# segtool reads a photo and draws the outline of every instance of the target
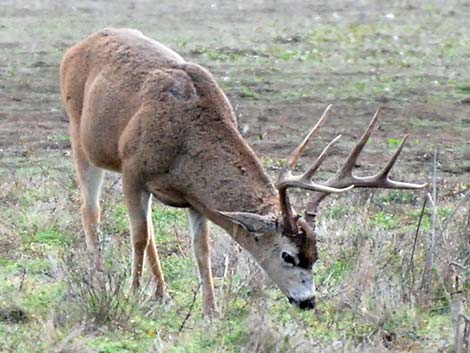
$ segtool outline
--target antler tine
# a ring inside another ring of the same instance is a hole
[[[323,150],[319,156],[306,172],[299,176],[293,176],[291,172],[292,167],[300,157],[306,145],[315,132],[320,128],[326,118],[327,114],[331,107],[330,104],[325,110],[322,116],[315,126],[309,132],[302,142],[295,150],[289,158],[280,175],[276,186],[281,194],[281,198],[285,198],[285,190],[290,187],[297,187],[310,190],[329,193],[340,193],[349,190],[354,187],[350,185],[344,188],[336,188],[331,186],[318,184],[312,181],[311,179],[314,173],[319,167],[325,158],[328,151],[335,142],[338,141],[341,135],[338,136],[329,143]],[[284,202],[282,199],[281,204]]]
[[[352,171],[357,160],[366,143],[369,138],[373,128],[376,123],[380,110],[379,106],[367,129],[353,149],[340,169],[336,174],[325,183],[325,185],[338,188],[345,187],[352,185],[356,187],[394,188],[395,189],[418,189],[426,187],[427,183],[421,184],[417,184],[395,181],[390,179],[389,175],[399,156],[409,135],[405,135],[396,151],[394,153],[385,166],[380,172],[372,176],[362,177],[353,176]]]
[[[301,175],[297,176],[293,176],[291,175],[281,180],[277,187],[281,190],[290,187],[296,187],[304,189],[323,192],[330,193],[338,193],[350,190],[355,186],[351,185],[343,188],[338,188],[326,185],[322,185],[314,182],[311,179],[316,171],[320,166],[323,161],[326,157],[329,150],[341,137],[341,135],[339,135],[329,143],[323,150],[317,159],[315,160],[307,171]]]
[[[341,134],[340,134],[329,143],[323,150],[315,161],[308,170],[304,173],[304,177],[306,180],[310,180],[313,176],[317,169],[318,169],[325,158],[326,157],[329,150],[342,136]]]
[[[307,181],[302,178],[304,175],[298,177],[294,176],[288,180],[280,184],[281,185],[277,187],[281,189],[286,189],[289,187],[296,187],[313,191],[328,193],[339,193],[351,190],[355,185],[350,185],[343,188],[338,188],[319,184],[312,181]]]
[[[383,177],[388,177],[388,176],[396,161],[401,152],[406,141],[409,137],[410,135],[408,134],[406,135],[405,135],[400,143],[399,147],[397,149],[386,165],[377,175]]]
[[[376,123],[378,119],[379,114],[381,110],[381,107],[378,107],[367,129],[362,136],[358,142],[348,156],[343,165],[340,169],[337,174],[337,178],[352,177],[352,171],[356,163],[359,156],[366,144]]]
[[[327,106],[318,122],[315,125],[309,132],[304,139],[300,144],[292,153],[288,159],[279,176],[279,181],[287,174],[288,174],[301,156],[306,146],[310,140],[314,135],[321,127],[324,123],[332,106],[331,104]]]
[[[409,183],[391,180],[389,177],[389,175],[399,156],[403,148],[406,141],[410,135],[406,134],[403,138],[399,146],[385,166],[380,172],[373,176],[369,177],[353,177],[353,181],[357,187],[379,187],[383,188],[404,189],[420,189],[425,187],[429,184],[426,183],[420,184]]]
[[[287,193],[288,187],[297,187],[327,193],[336,193],[348,190],[354,186],[342,189],[332,187],[318,184],[310,180],[314,173],[318,168],[326,156],[329,149],[340,137],[340,135],[327,145],[317,159],[308,170],[307,172],[300,176],[293,176],[291,170],[304,151],[307,144],[315,133],[320,129],[327,117],[332,105],[329,104],[318,121],[315,125],[308,133],[299,146],[293,152],[287,160],[286,164],[282,169],[277,181],[276,186],[279,192],[280,204],[284,222],[285,232],[292,234],[297,234],[297,229],[295,212],[291,207]]]
[[[409,183],[391,180],[389,175],[399,156],[409,135],[404,136],[399,146],[382,170],[378,173],[372,176],[360,177],[354,176],[352,172],[355,164],[368,139],[377,120],[380,110],[379,106],[367,129],[346,159],[343,165],[336,174],[325,183],[326,186],[337,188],[343,188],[354,185],[354,187],[388,188],[395,189],[420,189],[426,187],[428,183],[420,184]],[[324,192],[314,196],[308,205],[305,213],[306,219],[310,224],[314,224],[318,206],[321,202],[330,193]]]

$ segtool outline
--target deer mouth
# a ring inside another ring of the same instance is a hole
[[[289,302],[294,305],[303,310],[313,310],[315,307],[315,298],[313,295],[313,297],[303,300],[296,300],[290,297],[288,297]]]

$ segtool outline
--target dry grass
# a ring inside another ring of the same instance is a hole
[[[326,202],[321,213],[318,228],[321,259],[315,268],[319,303],[314,313],[305,313],[292,308],[247,254],[218,229],[213,227],[213,265],[220,319],[211,322],[201,317],[199,294],[193,298],[199,287],[195,268],[191,259],[185,214],[158,206],[155,210],[157,237],[173,300],[171,306],[149,300],[151,284],[135,296],[129,293],[130,262],[126,215],[117,179],[108,180],[103,201],[106,272],[95,273],[86,254],[79,220],[77,192],[72,183],[72,170],[66,168],[58,172],[53,169],[21,176],[12,170],[1,190],[2,231],[0,241],[6,245],[2,250],[0,338],[6,342],[3,349],[7,352],[144,352],[212,351],[217,352],[343,352],[420,351],[427,352],[450,351],[461,339],[455,339],[456,318],[467,311],[470,256],[468,248],[470,207],[469,193],[461,183],[451,184],[437,179],[438,201],[436,208],[429,201],[424,209],[418,233],[417,226],[426,194],[390,191],[374,193],[359,190],[346,197],[335,197]],[[434,258],[427,286],[422,286],[430,238],[435,233]],[[432,222],[433,212],[437,218]]]

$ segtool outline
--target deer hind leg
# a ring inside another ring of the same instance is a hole
[[[143,269],[143,263],[146,251],[150,269],[157,285],[156,295],[166,297],[166,286],[154,239],[153,229],[151,217],[151,194],[136,187],[134,187],[126,181],[126,178],[124,174],[124,191],[130,219],[131,231],[131,237],[133,253],[132,270],[132,287],[135,291],[140,287]]]
[[[74,141],[72,141],[73,153],[75,165],[77,172],[81,193],[82,207],[81,205],[82,222],[88,250],[94,255],[97,270],[102,271],[103,267],[99,238],[100,212],[99,197],[104,173],[103,169],[93,166],[86,158],[80,146]]]
[[[216,308],[214,296],[214,292],[210,256],[209,233],[209,228],[207,219],[200,213],[194,209],[190,208],[188,212],[189,216],[194,254],[195,256],[198,267],[200,279],[202,283],[203,314],[209,316],[214,316],[216,313]]]

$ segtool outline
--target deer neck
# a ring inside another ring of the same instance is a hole
[[[278,213],[279,205],[277,193],[269,177],[254,153],[242,138],[235,128],[225,132],[217,128],[217,124],[209,124],[203,129],[192,129],[193,135],[189,140],[185,154],[181,158],[175,171],[175,176],[178,176],[179,189],[184,191],[186,198],[197,201],[198,204],[204,205],[205,209],[211,210],[233,212],[249,212],[261,214]],[[212,132],[207,130],[218,130]]]
[[[197,209],[202,214],[224,230],[230,235],[233,240],[246,250],[262,265],[266,253],[265,249],[268,248],[267,243],[275,241],[274,236],[265,234],[261,236],[248,232],[241,226],[229,220],[214,210],[208,208],[197,199],[193,199],[189,198],[188,200],[193,208]]]

